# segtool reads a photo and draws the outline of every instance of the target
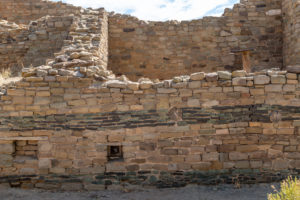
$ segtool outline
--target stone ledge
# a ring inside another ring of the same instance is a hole
[[[0,137],[0,142],[1,140],[8,141],[47,141],[48,139],[48,137]]]

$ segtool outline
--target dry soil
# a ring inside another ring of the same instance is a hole
[[[57,192],[38,190],[27,190],[8,188],[0,188],[0,200],[71,200],[267,200],[267,194],[273,191],[271,185],[278,187],[278,184],[258,184],[256,185],[242,185],[239,189],[232,185],[204,186],[197,186],[193,185],[182,188],[166,189],[142,189],[129,192],[117,191],[108,191],[86,192]]]

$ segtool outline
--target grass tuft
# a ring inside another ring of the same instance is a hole
[[[292,177],[289,177],[281,183],[281,186],[280,191],[276,190],[276,189],[273,185],[272,187],[274,190],[275,194],[268,194],[268,200],[300,200],[300,180],[296,179],[298,178],[293,179]]]

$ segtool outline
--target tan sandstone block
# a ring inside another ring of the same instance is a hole
[[[212,152],[208,153],[204,153],[202,156],[202,160],[205,161],[219,161],[219,153],[217,152]]]
[[[7,89],[7,94],[11,96],[24,96],[25,94],[25,90],[23,89]]]
[[[277,130],[277,134],[282,134],[293,135],[294,133],[294,128],[280,128],[278,129]]]
[[[236,151],[241,152],[253,152],[258,150],[258,146],[256,145],[240,145],[236,146]]]
[[[233,161],[240,160],[246,160],[248,159],[248,155],[247,153],[235,152],[230,152],[229,155],[229,159]]]

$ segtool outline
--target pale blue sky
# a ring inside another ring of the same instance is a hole
[[[162,21],[169,20],[187,20],[196,19],[200,18],[204,16],[219,16],[223,13],[225,8],[231,8],[234,4],[239,2],[239,0],[63,0],[63,2],[69,3],[77,6],[99,8],[103,6],[106,10],[124,14],[130,14],[139,18],[139,19],[146,20]],[[59,0],[52,0],[55,1],[61,1]]]

